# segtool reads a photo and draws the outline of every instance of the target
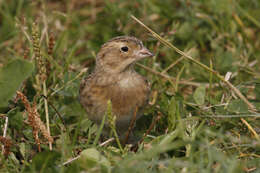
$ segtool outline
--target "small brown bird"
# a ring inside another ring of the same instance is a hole
[[[111,100],[113,113],[116,117],[116,128],[120,136],[124,135],[128,128],[131,120],[137,110],[137,118],[141,117],[141,109],[147,104],[150,91],[150,88],[148,83],[144,77],[135,72],[134,67],[135,62],[147,57],[152,57],[153,55],[148,49],[144,47],[143,43],[135,37],[121,36],[112,39],[102,46],[96,58],[96,65],[93,73],[86,78],[82,80],[80,87],[80,102],[86,110],[89,119],[92,120],[98,124],[100,124],[102,119],[106,112],[108,100]]]

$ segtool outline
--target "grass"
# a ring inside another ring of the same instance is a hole
[[[128,1],[124,0],[112,1],[107,0],[87,1],[38,1],[13,0],[6,2],[0,2],[0,66],[5,66],[16,59],[24,59],[34,64],[39,51],[44,64],[49,64],[46,68],[47,77],[43,85],[39,65],[35,64],[34,72],[27,70],[31,75],[25,79],[28,75],[13,74],[14,69],[6,68],[0,71],[0,79],[6,79],[7,87],[0,83],[0,90],[4,93],[11,93],[15,88],[24,93],[30,102],[35,104],[42,121],[46,124],[45,115],[49,115],[49,129],[54,140],[51,151],[48,140],[39,132],[40,146],[35,142],[34,125],[28,125],[28,120],[24,105],[20,101],[16,102],[13,97],[9,97],[9,102],[0,100],[0,142],[5,145],[0,160],[0,172],[103,172],[259,172],[260,152],[259,146],[260,76],[260,44],[259,40],[260,2],[256,0],[249,1],[243,0],[235,1],[231,0],[207,1],[202,0],[192,1],[172,0],[158,1]],[[99,139],[100,129],[88,119],[85,112],[78,102],[79,81],[93,69],[96,55],[101,45],[111,38],[120,35],[132,35],[142,40],[147,48],[157,55],[153,58],[145,60],[136,65],[136,70],[148,79],[152,88],[150,103],[141,119],[137,121],[134,134],[140,138],[149,130],[149,134],[145,135],[135,153],[127,146],[121,146],[111,140],[104,142]],[[35,49],[32,39],[34,22],[39,33],[39,49]],[[17,84],[15,77],[23,79],[23,84]],[[2,77],[8,73],[10,80]],[[144,25],[138,23],[136,19],[140,20]],[[136,16],[135,21],[131,15]],[[21,63],[19,67],[25,67]]]

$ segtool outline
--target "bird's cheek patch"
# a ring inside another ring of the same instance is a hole
[[[106,64],[112,68],[116,67],[118,63],[117,62],[110,61],[106,63]]]

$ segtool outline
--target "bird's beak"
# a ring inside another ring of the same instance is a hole
[[[137,52],[137,56],[140,58],[150,57],[154,56],[154,54],[150,52],[147,48],[143,47],[142,49]]]

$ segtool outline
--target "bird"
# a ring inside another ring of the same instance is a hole
[[[85,110],[89,119],[100,125],[102,120],[106,113],[108,105],[108,101],[110,101],[112,106],[112,114],[116,116],[116,120],[115,124],[118,135],[122,137],[126,134],[133,116],[135,115],[137,121],[142,115],[142,111],[148,103],[150,92],[150,85],[146,78],[136,72],[134,68],[135,63],[145,58],[151,57],[155,56],[143,44],[140,40],[132,36],[119,36],[113,38],[102,45],[96,57],[96,64],[92,73],[84,78],[80,83],[79,98],[81,104]],[[107,127],[109,123],[105,123],[105,127]]]

